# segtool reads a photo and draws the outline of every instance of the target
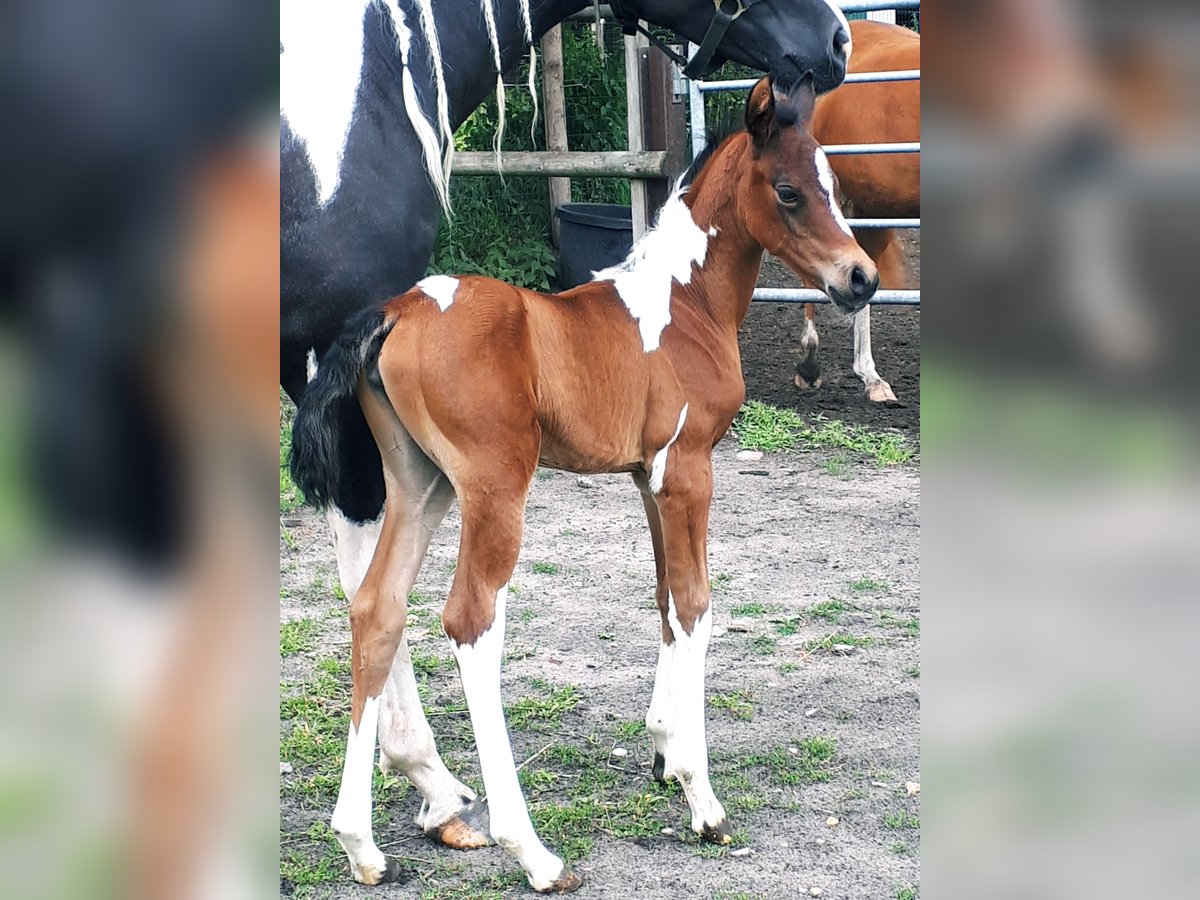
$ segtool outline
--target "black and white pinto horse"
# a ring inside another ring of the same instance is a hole
[[[281,289],[281,385],[295,401],[300,399],[315,366],[352,314],[408,289],[422,277],[432,253],[441,209],[447,208],[453,132],[496,85],[504,101],[497,73],[510,69],[551,27],[588,5],[587,0],[286,0],[281,5],[280,259]],[[694,68],[710,69],[728,59],[771,73],[782,87],[811,75],[819,93],[842,82],[851,49],[848,24],[832,0],[624,0],[611,4],[625,22],[640,20],[667,27],[702,47]],[[453,847],[476,847],[487,842],[484,810],[472,790],[451,775],[441,759],[420,703],[407,644],[402,642],[386,689],[379,722],[380,765],[406,774],[424,797],[416,822],[428,834]],[[330,517],[342,589],[352,599],[365,573],[378,538],[384,490],[379,451],[353,398],[339,409],[340,452],[346,466]],[[371,825],[371,774],[375,743],[355,742],[352,734],[332,824],[358,882],[373,883],[395,876],[397,869],[374,844]]]

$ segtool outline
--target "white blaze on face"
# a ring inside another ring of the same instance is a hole
[[[815,153],[815,162],[819,183],[826,196],[829,209],[835,220],[843,232],[852,236],[852,232],[842,212],[836,196],[833,174],[827,157],[822,148],[818,147]]]
[[[443,312],[447,310],[453,302],[459,284],[459,280],[450,276],[442,275],[427,276],[416,284],[418,288],[437,303],[439,307]]]
[[[379,697],[367,699],[357,728],[351,723],[337,803],[331,821],[331,825],[339,842],[347,854],[356,880],[369,884],[379,883],[386,871],[386,859],[373,841],[371,805],[372,801],[372,771],[379,712]]]
[[[343,2],[321,2],[317,0],[286,0],[280,6],[280,112],[293,134],[302,139],[315,174],[319,202],[322,206],[328,203],[337,190],[344,147],[353,116],[357,89],[360,80],[363,60],[364,12],[370,0],[347,0]]]
[[[685,189],[679,186],[668,199],[661,210],[657,224],[638,241],[625,261],[615,266],[593,273],[593,281],[611,280],[618,294],[637,323],[645,352],[658,349],[662,332],[670,322],[670,302],[673,280],[684,286],[689,283],[693,264],[702,267],[705,261],[709,234],[697,226],[682,198]]]
[[[517,776],[503,712],[500,685],[500,671],[504,637],[507,584],[497,592],[494,622],[472,645],[459,645],[454,639],[450,641],[458,666],[469,710],[487,797],[491,833],[497,843],[516,857],[536,890],[548,890],[563,873],[563,862],[541,843],[532,825]]]
[[[654,739],[656,750],[664,756],[666,775],[679,779],[691,808],[693,830],[700,833],[705,825],[715,827],[725,819],[725,811],[713,792],[709,781],[705,723],[705,704],[704,687],[706,655],[712,629],[711,606],[695,621],[691,634],[685,632],[678,617],[673,595],[669,595],[668,622],[674,641],[661,646],[653,696],[646,720],[647,728]]]
[[[660,492],[664,481],[667,462],[668,451],[680,434],[686,419],[689,404],[685,403],[679,415],[677,426],[671,438],[663,448],[656,453],[652,460],[649,482],[650,490],[655,494]]]

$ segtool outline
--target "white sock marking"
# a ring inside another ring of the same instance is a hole
[[[870,337],[870,307],[866,306],[855,314],[854,321],[854,359],[853,368],[856,374],[868,385],[882,381],[876,370],[871,348]]]
[[[371,815],[372,795],[372,768],[379,712],[379,697],[366,699],[358,729],[351,722],[338,798],[331,821],[331,825],[339,842],[347,854],[356,880],[369,884],[377,883],[386,871],[386,859],[373,840]]]
[[[452,305],[460,281],[454,277],[443,275],[432,275],[420,280],[417,284],[418,288],[437,303],[440,309],[444,312]]]
[[[505,626],[505,610],[507,590],[507,584],[497,592],[494,623],[471,645],[460,645],[452,639],[451,645],[457,661],[469,709],[487,796],[492,837],[519,860],[535,890],[546,890],[559,878],[564,868],[562,861],[542,844],[531,823],[516,771],[503,712],[500,685],[500,669]]]
[[[668,452],[670,448],[677,439],[685,422],[689,405],[685,403],[679,415],[677,426],[673,435],[664,447],[656,453],[652,460],[649,484],[652,493],[656,494],[660,492],[664,481]]]
[[[669,595],[668,621],[674,640],[672,644],[661,644],[654,693],[645,722],[658,752],[663,754],[666,766],[665,773],[678,779],[692,809],[692,829],[700,833],[705,825],[716,826],[725,819],[725,811],[713,792],[709,781],[705,723],[705,660],[712,629],[711,605],[696,621],[690,635],[685,633],[677,614],[673,595]]]
[[[284,48],[280,58],[280,113],[293,133],[304,141],[306,153],[315,173],[319,204],[323,206],[331,200],[339,185],[341,162],[353,114],[363,61],[363,19],[368,0],[344,2],[321,2],[317,0],[286,0],[280,7],[280,40]]]
[[[350,521],[335,505],[326,509],[326,518],[331,530],[340,583],[347,598],[354,598],[368,569],[378,542],[383,520],[383,513],[374,522],[360,523]]]
[[[685,188],[677,186],[662,208],[657,224],[638,241],[624,262],[592,274],[595,281],[611,280],[618,294],[638,324],[645,352],[649,352],[658,348],[662,332],[670,322],[670,303],[673,280],[685,285],[689,284],[693,264],[702,267],[706,258],[708,234],[697,225],[682,198]]]
[[[822,148],[818,147],[815,154],[816,168],[820,185],[825,194],[830,211],[843,232],[852,236],[852,232],[843,214],[837,199],[833,181],[833,174],[827,157]]]

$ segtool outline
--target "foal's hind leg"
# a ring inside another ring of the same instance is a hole
[[[483,453],[466,455],[454,477],[462,514],[462,533],[459,560],[442,619],[456,658],[469,709],[487,795],[492,837],[519,861],[534,889],[545,892],[574,890],[582,881],[566,868],[562,860],[543,845],[534,830],[518,780],[503,712],[500,685],[507,585],[519,554],[527,490],[537,463],[539,439],[535,424],[531,431],[505,436]]]
[[[454,498],[448,481],[395,423],[392,429],[391,448],[383,454],[389,492],[381,532],[373,560],[351,603],[353,700],[351,728],[332,827],[349,858],[355,879],[371,885],[394,877],[398,868],[386,859],[374,843],[371,826],[371,785],[376,733],[382,716],[381,763],[405,772],[427,799],[418,822],[428,829],[458,822],[469,834],[473,831],[454,816],[473,813],[474,794],[449,774],[442,763],[420,706],[406,648],[401,652],[408,591],[415,580],[431,536]],[[474,847],[483,840],[481,831],[474,829]]]
[[[712,623],[707,565],[707,527],[712,495],[711,463],[708,448],[687,450],[678,446],[671,449],[661,490],[655,495],[644,477],[638,476],[654,542],[659,581],[658,594],[663,631],[653,697],[645,720],[656,747],[655,777],[679,779],[692,811],[692,829],[714,843],[728,844],[731,840],[731,829],[722,805],[716,797],[709,781],[705,718],[705,664]]]

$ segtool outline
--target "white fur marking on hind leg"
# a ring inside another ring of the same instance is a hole
[[[676,429],[671,438],[663,448],[656,453],[652,460],[649,484],[651,491],[656,494],[660,492],[664,481],[669,449],[678,438],[686,419],[689,404],[685,403],[680,413]]]
[[[406,632],[402,637],[392,668],[382,694],[382,710],[379,726],[380,767],[385,771],[398,771],[406,775],[421,794],[424,801],[416,816],[416,824],[427,832],[439,827],[461,812],[466,803],[475,799],[475,792],[451,775],[437,751],[434,736],[423,711],[413,670]]]
[[[505,612],[507,589],[506,584],[497,592],[494,622],[472,645],[461,645],[451,639],[471,717],[487,797],[492,837],[503,847],[518,859],[535,890],[547,890],[563,874],[563,861],[544,846],[534,830],[518,780],[504,716],[500,688],[500,672],[505,626]]]
[[[459,284],[459,280],[453,277],[444,275],[432,275],[418,281],[416,286],[424,293],[436,302],[444,313],[453,303]]]
[[[353,599],[363,580],[373,557],[383,523],[383,513],[373,522],[359,523],[351,521],[336,506],[329,506],[326,511],[326,518],[331,530],[340,583],[347,599]]]
[[[347,854],[355,880],[365,884],[375,884],[383,879],[387,868],[386,859],[373,840],[372,827],[372,769],[379,710],[379,697],[366,699],[358,727],[351,724],[337,801],[331,821],[331,826],[339,842]]]

